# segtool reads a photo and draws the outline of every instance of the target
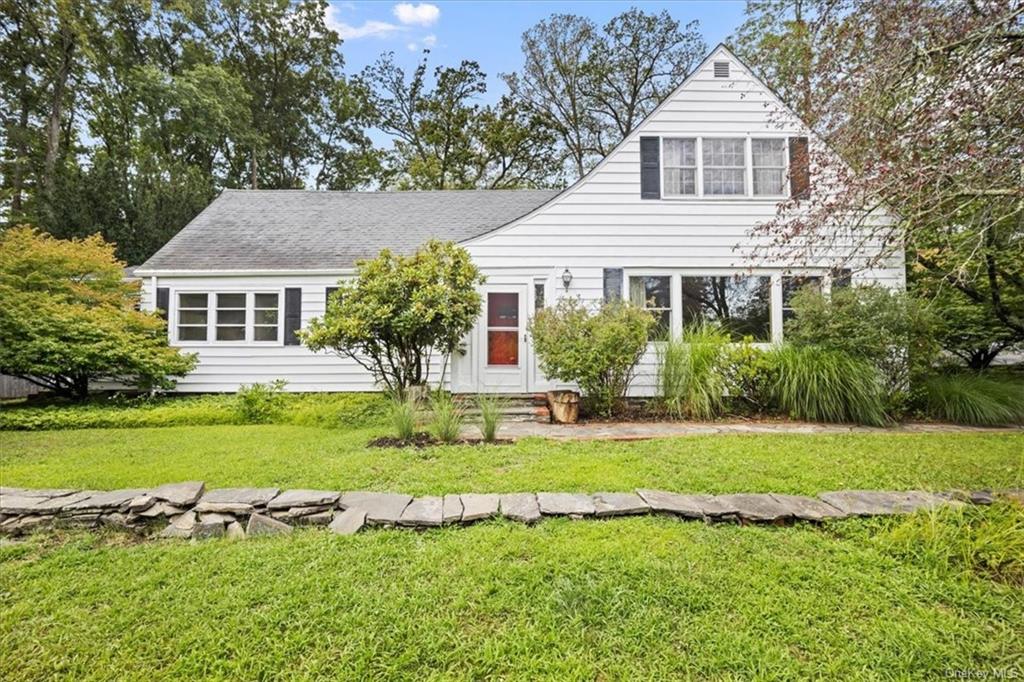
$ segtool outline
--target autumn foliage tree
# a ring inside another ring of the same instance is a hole
[[[81,399],[87,397],[91,382],[100,379],[143,388],[171,387],[170,377],[183,376],[194,368],[195,356],[182,354],[168,346],[165,322],[156,314],[135,310],[139,299],[139,285],[123,280],[123,264],[114,257],[114,246],[97,235],[77,240],[60,240],[23,225],[0,233],[0,373],[16,376],[68,398]]]

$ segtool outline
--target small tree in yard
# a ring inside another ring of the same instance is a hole
[[[398,256],[385,249],[376,259],[359,262],[355,279],[340,282],[323,318],[312,320],[308,328],[300,333],[304,343],[312,350],[332,350],[353,359],[371,372],[376,380],[400,397],[404,397],[407,388],[427,383],[431,356],[435,351],[443,356],[442,377],[450,357],[480,315],[483,300],[476,287],[485,281],[467,252],[453,243],[431,240],[410,257]]]
[[[635,368],[647,346],[648,336],[656,321],[650,313],[627,303],[608,303],[593,311],[576,299],[562,299],[556,307],[543,309],[530,321],[529,328],[542,371],[550,378],[577,384],[601,414],[610,415],[625,396],[632,379]]]
[[[195,356],[182,354],[168,346],[165,322],[156,314],[136,311],[140,286],[123,280],[123,264],[115,259],[114,246],[97,235],[73,241],[59,240],[24,226],[13,228],[0,234],[0,373],[17,376],[63,396],[78,399],[87,397],[91,380],[102,379],[145,388],[172,386],[169,377],[183,376],[195,367]]]

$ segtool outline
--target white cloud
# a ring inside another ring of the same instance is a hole
[[[422,42],[424,46],[429,48],[435,46],[437,42],[437,38],[435,34],[430,34],[423,38]]]
[[[440,14],[440,9],[435,5],[428,3],[421,3],[414,5],[410,3],[399,3],[394,6],[393,13],[400,23],[410,25],[430,26],[438,21]]]
[[[368,37],[375,37],[382,38],[387,37],[397,32],[406,30],[405,28],[391,23],[369,19],[359,26],[353,26],[344,21],[341,16],[341,10],[351,8],[351,3],[338,3],[336,4],[328,4],[324,12],[324,18],[327,28],[336,31],[343,40],[350,40]]]
[[[409,51],[415,51],[419,48],[416,42],[411,42],[406,45],[406,46]]]

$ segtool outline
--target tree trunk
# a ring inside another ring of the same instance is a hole
[[[65,96],[75,49],[75,41],[73,36],[64,24],[60,30],[61,49],[60,60],[54,78],[50,106],[46,124],[46,145],[44,161],[44,189],[48,195],[52,194],[55,184],[55,169],[60,150],[60,142]]]
[[[252,153],[250,167],[250,188],[254,190],[258,188],[258,184],[257,169],[258,167],[255,147]]]

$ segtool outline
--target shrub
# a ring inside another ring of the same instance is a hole
[[[78,240],[61,240],[23,226],[0,231],[0,342],[0,373],[21,377],[61,396],[81,401],[87,398],[91,382],[98,379],[146,389],[172,387],[171,377],[183,376],[196,367],[196,357],[168,346],[166,323],[155,313],[138,311],[139,284],[124,281],[124,264],[114,257],[115,247],[97,235]]]
[[[449,392],[437,391],[431,395],[430,401],[431,411],[431,418],[428,429],[437,440],[443,443],[453,443],[458,440],[464,418],[464,409],[456,403]]]
[[[389,405],[389,420],[396,438],[403,441],[411,441],[415,435],[418,408],[416,402],[411,396],[401,397],[394,394]]]
[[[739,411],[761,413],[768,411],[771,407],[771,389],[776,377],[776,366],[770,354],[753,345],[751,340],[748,336],[741,343],[729,345],[725,350],[723,363],[731,406]]]
[[[876,541],[889,553],[913,560],[934,570],[976,574],[1024,587],[1024,506],[1006,501],[1001,501],[989,506],[966,505],[959,507],[945,507],[919,512],[901,521],[877,537]]]
[[[927,414],[933,418],[959,424],[986,426],[1006,425],[1024,421],[1024,382],[1006,378],[1002,379],[970,373],[952,373],[929,376],[923,382],[924,403]]]
[[[281,416],[281,421],[289,424],[327,428],[348,427],[361,427],[384,422],[388,411],[388,401],[383,393],[304,393],[285,395],[288,399],[287,409]]]
[[[726,380],[723,370],[723,360],[730,341],[729,333],[716,325],[701,322],[687,327],[680,338],[669,338],[658,345],[658,387],[660,396],[669,411],[679,417],[686,415],[698,419],[710,419],[721,414],[725,402]]]
[[[436,351],[443,356],[442,377],[449,357],[477,321],[482,307],[482,298],[477,288],[484,280],[466,250],[452,243],[432,240],[410,256],[398,256],[384,249],[377,258],[358,262],[356,278],[340,281],[323,318],[315,318],[300,335],[305,345],[314,350],[329,349],[351,358],[371,372],[376,380],[402,396],[409,387],[425,385],[429,378],[431,354]]]
[[[636,366],[647,347],[648,335],[655,323],[654,317],[648,312],[624,302],[605,303],[594,312],[576,299],[562,299],[557,306],[540,310],[530,322],[529,327],[541,369],[548,378],[577,384],[598,413],[610,415],[626,394]]]
[[[504,416],[504,411],[507,406],[507,401],[499,396],[490,394],[482,394],[478,396],[477,400],[481,418],[481,423],[480,427],[482,436],[485,442],[495,442],[499,428]]]
[[[883,425],[886,421],[884,405],[884,389],[877,370],[865,361],[838,351],[812,346],[797,346],[785,344],[771,351],[770,356],[777,373],[770,390],[774,403],[794,417],[803,420],[813,421]]]
[[[236,410],[242,420],[247,423],[269,423],[278,417],[283,409],[285,400],[283,392],[287,382],[279,379],[266,384],[258,383],[240,386],[236,394]]]
[[[785,324],[786,341],[800,346],[811,345],[842,352],[870,363],[881,372],[894,400],[900,400],[909,389],[911,376],[925,372],[934,361],[938,349],[934,333],[934,318],[912,296],[877,285],[836,289],[828,296],[807,287],[794,295],[791,304],[796,316]]]

